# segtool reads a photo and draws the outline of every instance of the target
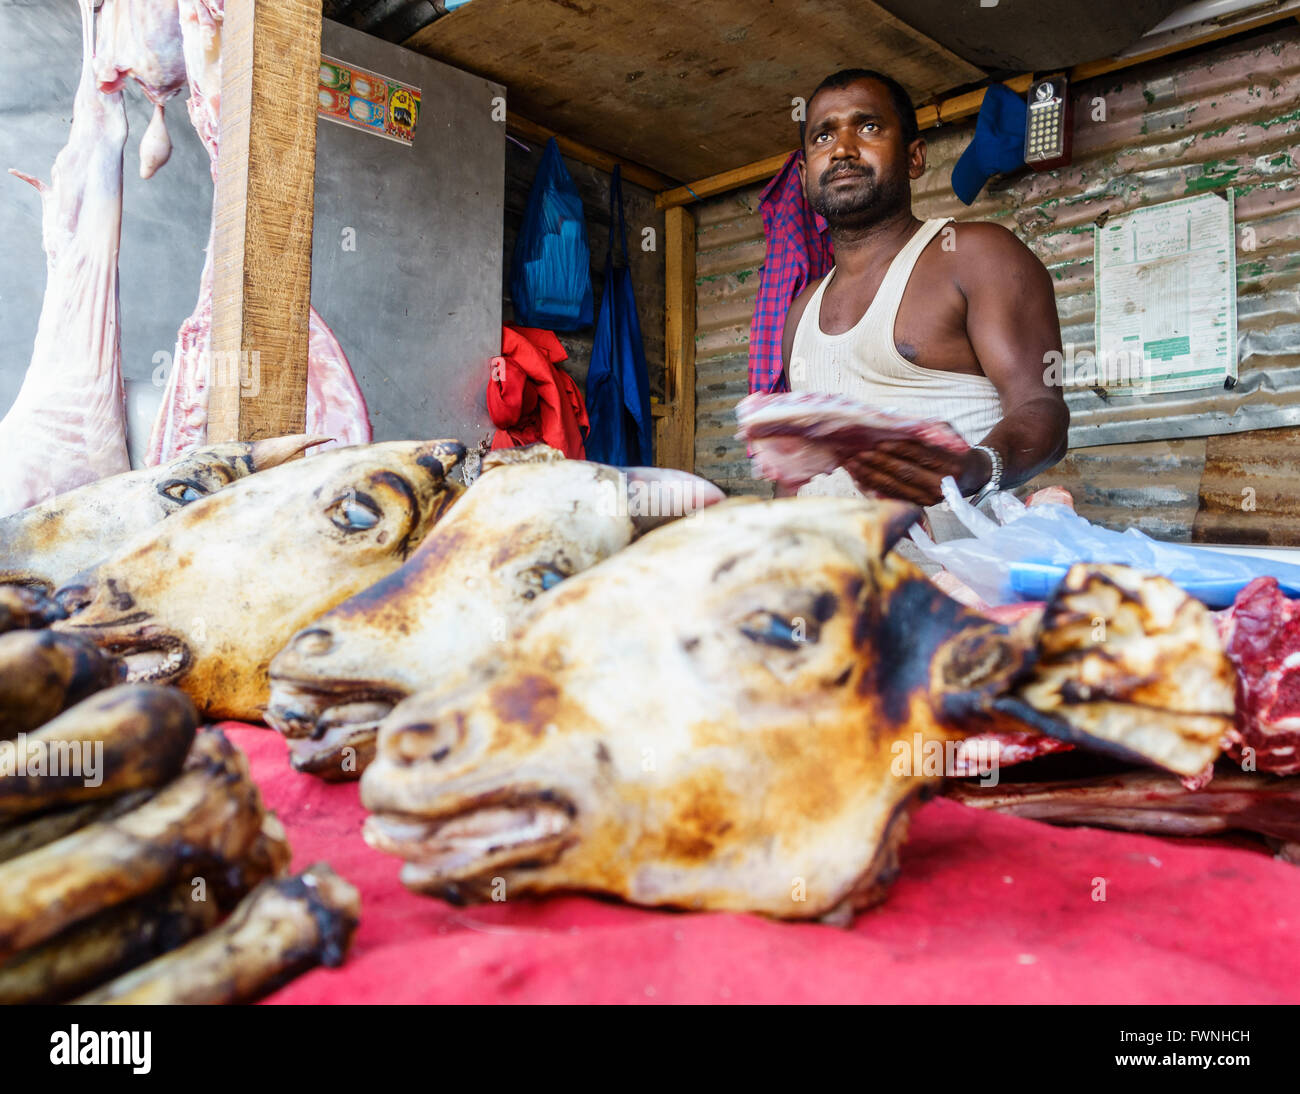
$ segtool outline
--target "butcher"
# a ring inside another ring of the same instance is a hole
[[[1066,452],[1069,415],[1061,388],[1046,383],[1047,355],[1062,348],[1051,275],[1015,234],[996,224],[916,218],[911,207],[911,182],[926,171],[926,142],[920,134],[909,95],[897,81],[881,73],[849,68],[824,79],[806,105],[799,170],[807,203],[828,222],[836,265],[792,300],[784,326],[781,358],[791,391],[838,393],[876,408],[891,408],[914,418],[946,420],[972,447],[959,455],[912,438],[880,443],[804,486],[799,493],[852,495],[872,492],[929,506],[941,502],[941,479],[952,475],[964,496],[982,495],[1021,484],[1058,462]]]

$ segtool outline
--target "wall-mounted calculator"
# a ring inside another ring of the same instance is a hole
[[[1039,79],[1030,86],[1027,98],[1027,117],[1024,159],[1026,164],[1037,171],[1045,171],[1068,164],[1071,158],[1073,111],[1066,77],[1062,74]]]

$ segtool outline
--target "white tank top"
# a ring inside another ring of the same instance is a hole
[[[835,272],[833,267],[810,298],[794,335],[789,372],[790,390],[842,394],[879,409],[890,409],[912,417],[945,419],[968,443],[977,444],[1003,416],[997,389],[987,377],[925,368],[910,362],[897,351],[894,334],[898,310],[915,264],[927,244],[952,218],[926,220],[895,257],[865,315],[848,331],[834,336],[821,331],[820,312],[823,295]],[[799,494],[860,495],[849,474],[842,467],[803,486]]]

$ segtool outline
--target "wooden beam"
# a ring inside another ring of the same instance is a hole
[[[1108,58],[1076,65],[1068,73],[1072,83],[1145,63],[1206,45],[1227,37],[1300,16],[1275,12],[1271,14],[1221,27],[1194,38],[1123,58]],[[656,208],[666,209],[770,179],[784,163],[791,150],[744,166],[661,192],[656,197]],[[918,126],[923,130],[976,115],[982,105],[985,89],[978,89],[918,108],[916,112]],[[1033,81],[1033,74],[1022,74],[1004,82],[1018,93],[1026,92]]]
[[[583,144],[507,110],[507,130],[517,136],[542,143],[554,136],[560,149],[565,156],[598,168],[609,174],[615,164],[620,164],[622,178],[652,191],[659,191],[675,185],[675,181],[645,166],[622,159],[604,151]]]
[[[665,261],[666,275],[665,318],[665,406],[663,416],[655,419],[655,459],[658,466],[693,471],[695,460],[695,350],[696,302],[696,229],[693,211],[679,206],[668,209],[665,215]]]
[[[787,151],[751,164],[696,181],[689,185],[667,190],[656,195],[656,208],[667,209],[686,204],[771,178],[782,166],[791,152]]]
[[[931,128],[940,124],[946,124],[979,114],[987,89],[979,89],[946,99],[936,105],[924,107],[917,111],[918,126],[922,129]],[[1027,93],[1033,81],[1033,74],[1024,74],[1004,81],[1005,85],[1020,94]]]
[[[1102,59],[1077,65],[1070,72],[1071,81],[1076,81],[1134,66],[1207,44],[1293,17],[1300,18],[1289,12],[1280,14],[1276,12],[1251,19],[1227,24],[1188,40],[1171,43],[1165,46],[1141,53],[1123,57]]]
[[[316,101],[320,57],[321,9],[318,0],[227,0],[222,31],[222,66],[219,169],[214,192],[212,367],[209,389],[208,430],[210,441],[245,440],[302,432],[305,424],[316,132]]]

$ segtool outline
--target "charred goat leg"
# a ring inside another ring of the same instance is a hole
[[[220,912],[214,901],[194,900],[190,885],[185,883],[106,911],[91,919],[75,925],[43,943],[21,953],[0,967],[0,1005],[62,1002],[181,945],[214,926]]]
[[[213,864],[211,869],[203,872],[204,878],[212,883],[212,898],[223,912],[229,911],[255,887],[266,880],[286,876],[291,858],[291,850],[282,825],[275,815],[268,812],[263,815],[261,829],[240,858],[234,862]]]
[[[98,822],[0,866],[0,961],[48,939],[71,924],[142,895],[185,874],[216,863],[238,861],[261,831],[263,813],[257,788],[248,777],[243,758],[218,731],[207,731],[199,735],[182,774],[134,811],[111,820]]]
[[[0,584],[0,634],[14,630],[43,628],[66,616],[66,612],[43,592],[34,587],[15,584]]]
[[[332,967],[342,962],[358,919],[360,907],[358,892],[325,864],[316,864],[299,876],[264,883],[248,896],[221,926],[165,956],[155,960],[82,997],[78,1002],[96,1004],[223,1004],[253,1001],[319,962]]]
[[[194,739],[199,718],[190,700],[177,689],[146,685],[123,685],[95,694],[33,732],[0,746],[0,818],[33,813],[56,806],[112,797],[120,793],[165,784],[179,772]]]
[[[109,655],[102,652],[89,640],[77,635],[64,635],[49,631],[22,631],[0,635],[0,740],[43,725],[62,711],[95,692],[118,682],[121,675],[120,667]]]
[[[120,795],[112,799],[82,803],[45,812],[37,816],[18,818],[8,823],[0,822],[0,863],[6,862],[61,838],[92,823],[119,816],[143,804],[154,793],[150,788]]]
[[[262,881],[286,874],[291,852],[279,820],[269,813],[263,815],[262,827],[241,860],[217,870],[213,887],[199,887],[193,878],[103,912],[0,964],[0,1004],[62,1002],[174,949],[206,931]],[[123,801],[140,798],[140,794],[123,796]]]

